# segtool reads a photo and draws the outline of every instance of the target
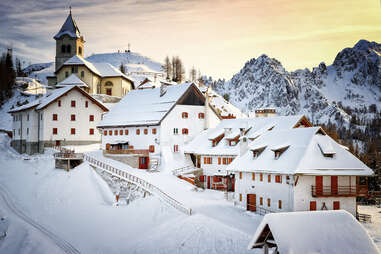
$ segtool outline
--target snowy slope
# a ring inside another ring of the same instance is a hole
[[[257,108],[270,107],[276,108],[278,113],[283,115],[298,114],[305,114],[313,121],[319,121],[320,123],[335,122],[340,125],[350,122],[350,116],[345,112],[347,106],[354,110],[368,109],[373,104],[381,110],[381,68],[380,64],[381,56],[381,44],[361,40],[352,48],[346,48],[338,54],[333,64],[329,66],[322,63],[311,71],[307,69],[287,72],[279,61],[264,55],[256,59],[252,59],[246,63],[240,72],[236,74],[228,81],[221,80],[213,83],[215,90],[221,94],[228,94],[231,102],[245,112],[250,112]],[[375,116],[371,113],[361,116],[370,119]]]

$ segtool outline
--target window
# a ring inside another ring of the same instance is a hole
[[[223,165],[226,165],[227,163],[227,158],[223,158]]]
[[[128,135],[129,133],[128,129],[125,130],[125,135]]]
[[[53,135],[57,135],[58,131],[58,129],[57,128],[53,128],[52,133]]]
[[[333,201],[333,210],[340,210],[340,201]]]
[[[67,45],[66,49],[66,53],[71,53],[71,45]]]
[[[239,201],[242,202],[242,194],[239,194]]]
[[[105,129],[104,134],[104,136],[107,136],[107,131]]]
[[[76,129],[75,128],[71,128],[71,135],[75,135],[76,133]]]
[[[155,150],[155,146],[154,145],[150,145],[149,148],[149,152],[154,153]]]
[[[270,207],[271,207],[271,199],[269,197],[267,200],[267,206]]]
[[[278,208],[281,209],[282,209],[282,201],[280,199],[278,202]]]
[[[41,122],[43,119],[43,115],[41,113],[40,118]]]
[[[82,56],[82,47],[79,46],[78,49],[78,54]]]
[[[27,121],[29,121],[29,114],[27,114]]]
[[[255,173],[252,173],[252,180],[255,181]]]
[[[136,129],[136,135],[140,135],[140,129]]]
[[[221,157],[218,157],[218,165],[221,165]]]
[[[242,172],[239,172],[239,178],[242,179]]]
[[[316,211],[316,206],[317,208],[316,202],[317,201],[310,201],[310,211]]]
[[[123,130],[119,130],[119,135],[123,135]]]
[[[260,180],[262,183],[263,179],[263,175],[264,174],[260,173]]]
[[[114,135],[117,136],[118,134],[118,130],[114,130]]]
[[[186,112],[182,112],[182,117],[183,119],[187,119],[188,117],[188,113]]]
[[[112,130],[109,130],[109,136],[112,136]]]
[[[148,129],[144,129],[144,134],[147,135],[148,133]]]
[[[84,78],[85,76],[85,75],[84,71],[81,71],[81,78]]]
[[[174,128],[173,131],[173,132],[176,136],[178,133],[178,128]]]
[[[66,48],[65,45],[61,45],[61,53],[65,53],[66,52]]]
[[[67,70],[65,73],[65,74],[66,79],[69,75],[69,72]]]
[[[86,101],[85,104],[85,108],[88,108],[88,101]]]
[[[76,101],[72,100],[71,103],[71,107],[76,107]]]
[[[89,121],[94,121],[94,115],[90,115],[89,117]]]
[[[157,131],[156,128],[153,128],[152,130],[152,134],[156,135]]]
[[[271,174],[268,174],[268,183],[271,183]]]
[[[74,73],[78,73],[78,66],[72,66],[71,70],[73,74]]]
[[[189,132],[187,128],[183,128],[182,131],[183,136],[184,135],[188,135],[188,131]]]
[[[58,100],[58,107],[61,107],[61,100]]]
[[[89,134],[92,135],[94,135],[94,129],[92,128],[89,129]]]
[[[58,119],[58,115],[57,114],[53,114],[52,116],[52,120],[55,121],[59,120]]]
[[[263,197],[260,197],[260,205],[263,205]]]
[[[205,114],[203,113],[199,113],[198,116],[199,119],[204,119],[205,118]]]
[[[282,176],[280,175],[276,175],[275,178],[275,182],[278,183],[282,183]]]
[[[212,157],[204,157],[204,164],[212,164]]]
[[[71,114],[71,121],[75,121],[76,119],[76,118],[75,114]]]
[[[29,128],[27,128],[27,135],[29,135]]]
[[[174,152],[178,152],[178,145],[174,145]]]

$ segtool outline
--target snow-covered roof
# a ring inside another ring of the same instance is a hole
[[[280,116],[257,118],[255,118],[223,119],[215,128],[207,130],[204,134],[200,134],[184,147],[184,152],[189,153],[215,155],[239,155],[239,145],[229,146],[226,140],[236,138],[240,133],[240,129],[243,128],[246,132],[245,136],[249,138],[255,138],[267,132],[271,129],[271,131],[287,129],[293,128],[305,116],[299,115],[295,116]],[[225,129],[232,129],[215,147],[212,147],[211,141],[225,132]]]
[[[117,103],[98,125],[98,127],[125,126],[150,125],[158,125],[176,104],[177,102],[192,85],[197,89],[192,83],[185,83],[174,86],[168,86],[166,93],[162,96],[160,96],[160,88],[137,90],[133,90],[126,94],[119,103]]]
[[[265,240],[264,237],[267,237],[267,241],[273,241],[278,248],[278,252],[283,254],[302,253],[323,253],[340,254],[344,253],[349,254],[360,254],[364,253],[371,254],[375,254],[379,253],[376,246],[362,225],[348,212],[343,210],[336,211],[327,211],[276,213],[266,214],[257,229],[248,247],[249,249],[261,247],[261,243]],[[271,236],[267,234],[271,232]]]
[[[70,36],[72,38],[80,38],[80,32],[78,27],[72,16],[71,12],[70,12],[66,20],[59,31],[54,37],[54,39],[59,39],[61,36],[66,35]]]
[[[66,61],[60,68],[64,66],[79,65],[83,65],[87,67],[88,69],[97,75],[101,77],[123,77],[133,83],[135,81],[110,64],[109,63],[97,62],[92,63],[77,55],[75,55]],[[57,72],[59,71],[58,69]]]
[[[62,81],[57,84],[56,87],[64,87],[69,85],[71,86],[75,85],[81,87],[88,87],[86,83],[85,83],[80,79],[79,79],[77,75],[73,74],[71,74],[71,75]]]
[[[260,136],[249,144],[249,151],[237,157],[227,168],[228,171],[243,171],[252,172],[257,171],[287,174],[331,175],[372,175],[373,171],[357,158],[330,137],[324,133],[320,127],[311,127],[309,128],[301,128],[277,130],[269,131]],[[333,156],[325,156],[318,144],[330,144],[330,148],[336,152]],[[258,157],[254,158],[252,151],[260,147],[267,147]],[[281,150],[282,148],[283,152],[278,158],[275,158],[275,151]]]
[[[40,101],[39,99],[26,104],[15,108],[7,112],[10,113],[14,113],[18,112],[32,108],[37,107],[35,106],[39,105]]]

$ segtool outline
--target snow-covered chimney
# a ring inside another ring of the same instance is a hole
[[[161,82],[160,91],[160,97],[161,97],[166,93],[167,89],[167,85],[162,83]]]
[[[239,144],[240,146],[240,151],[239,155],[241,156],[247,152],[248,150],[248,138],[246,136],[242,136],[241,135]]]

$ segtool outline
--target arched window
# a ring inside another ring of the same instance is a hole
[[[64,49],[66,49],[65,46],[66,45],[61,45],[61,53],[65,53],[66,50]]]
[[[79,46],[78,49],[78,54],[82,56],[82,47]]]
[[[67,53],[71,53],[71,45],[67,45],[66,50]]]
[[[114,84],[110,81],[107,81],[105,84],[105,86],[108,86],[112,87],[113,85]]]

